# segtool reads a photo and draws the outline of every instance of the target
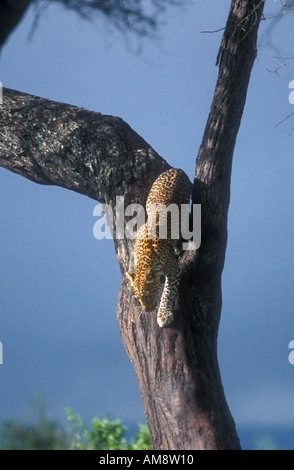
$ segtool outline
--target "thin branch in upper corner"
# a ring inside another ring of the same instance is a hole
[[[294,116],[294,113],[292,113],[290,114],[283,119],[278,123],[276,124],[274,128],[276,129],[278,127],[282,124],[287,120],[293,116]],[[291,137],[294,132],[294,126],[291,131],[290,131],[288,135],[285,136],[285,138],[287,138]]]
[[[204,30],[200,32],[203,34],[211,34],[223,31],[225,30],[225,27],[221,27],[223,28],[220,28],[216,30]]]
[[[278,127],[291,117],[294,116],[294,113],[292,113],[290,114],[283,119],[277,124],[276,124],[274,128],[276,129]],[[292,129],[291,134],[293,131]]]
[[[291,14],[291,12],[294,13],[294,1],[289,2],[288,0],[286,1],[280,0],[281,5],[277,12],[273,13],[269,13],[263,17],[263,20],[269,22],[262,35],[261,34],[261,38],[265,38],[267,45],[275,49],[277,49],[273,42],[272,37],[274,30],[278,26],[285,16]]]
[[[294,66],[294,63],[285,63],[283,64],[282,64],[275,69],[274,70],[266,69],[268,72],[272,73],[276,76],[280,76],[279,70],[280,70],[285,67],[288,66],[286,67],[290,66]]]
[[[281,60],[290,60],[294,59],[294,57],[287,57],[273,56],[273,58]]]

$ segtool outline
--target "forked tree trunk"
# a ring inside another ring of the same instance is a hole
[[[197,159],[192,203],[202,204],[202,244],[196,252],[185,252],[181,258],[182,278],[175,305],[175,320],[169,327],[160,329],[153,314],[142,315],[129,283],[124,275],[125,271],[132,269],[133,255],[133,242],[129,240],[115,240],[116,250],[123,277],[117,311],[117,318],[122,338],[137,375],[144,408],[152,439],[154,449],[240,449],[239,439],[223,391],[217,358],[217,338],[221,309],[221,276],[224,263],[227,238],[227,218],[230,196],[230,182],[233,151],[244,107],[249,80],[256,53],[256,39],[264,2],[259,0],[233,0],[218,57],[219,75],[210,113]],[[10,90],[4,90],[4,103],[1,109],[0,165],[41,184],[54,184],[76,191],[110,205],[115,209],[116,196],[124,195],[126,205],[132,202],[144,204],[154,178],[170,167],[156,152],[121,119],[102,115],[67,105],[46,100]]]

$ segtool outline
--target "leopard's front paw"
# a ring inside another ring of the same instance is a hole
[[[169,312],[158,312],[157,317],[157,322],[159,326],[163,328],[171,324],[174,318],[173,312],[171,311]]]

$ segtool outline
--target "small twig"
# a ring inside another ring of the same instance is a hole
[[[276,75],[280,76],[279,72],[278,71],[283,68],[287,66],[294,66],[294,63],[285,63],[283,64],[282,64],[274,70],[266,69],[267,71]]]
[[[287,116],[277,124],[276,124],[274,128],[276,129],[278,127],[287,120],[291,117],[294,116],[294,113],[292,113]],[[291,134],[293,131],[292,129]]]
[[[289,135],[285,137],[291,137],[294,131],[294,128],[292,128],[291,132],[288,134]]]
[[[275,130],[278,127],[287,120],[291,117],[294,116],[294,113],[291,113],[291,114],[287,116],[277,124],[274,127]],[[291,137],[294,132],[294,126],[291,131],[290,130],[289,134],[284,136],[284,138],[288,138]]]
[[[201,33],[206,34],[210,34],[217,33],[221,31],[225,30],[225,27],[223,27],[221,28],[216,30],[208,31],[201,31]]]
[[[263,20],[267,20],[274,19],[283,15],[287,14],[289,11],[294,10],[294,6],[287,6],[287,4],[283,4],[282,2],[282,7],[284,7],[284,9],[283,9],[277,13],[267,17],[264,17]]]
[[[290,60],[294,59],[294,57],[284,57],[274,56],[272,57],[280,60]]]

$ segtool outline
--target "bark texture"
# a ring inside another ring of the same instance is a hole
[[[115,240],[116,250],[123,277],[117,310],[117,318],[122,338],[137,375],[146,416],[155,449],[240,449],[239,439],[223,391],[217,359],[217,338],[221,307],[221,279],[227,239],[227,218],[230,196],[230,183],[233,152],[244,106],[251,70],[255,59],[257,32],[265,1],[258,0],[233,0],[217,60],[219,74],[211,109],[197,159],[192,202],[202,204],[202,244],[197,252],[186,252],[181,256],[182,278],[175,306],[175,321],[167,328],[159,329],[154,313],[142,315],[129,283],[123,273],[131,268],[133,257],[133,243],[129,240]],[[163,159],[121,119],[92,112],[61,103],[57,103],[10,90],[4,90],[4,103],[1,108],[0,165],[41,184],[54,184],[70,189],[111,205],[115,209],[116,195],[124,195],[126,204],[133,202],[144,204],[149,190],[155,178],[169,167],[168,163]]]

